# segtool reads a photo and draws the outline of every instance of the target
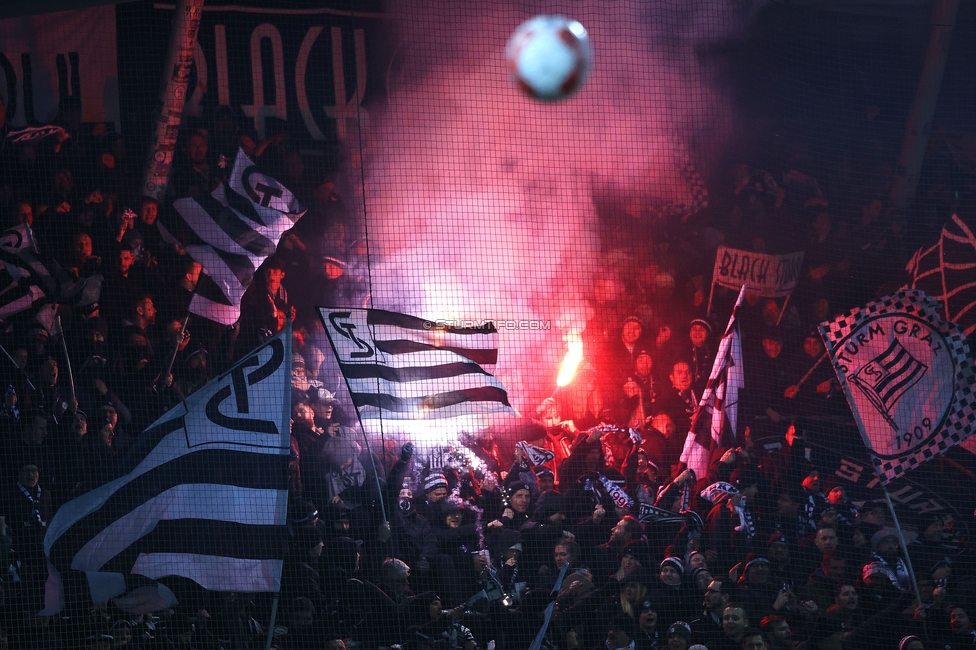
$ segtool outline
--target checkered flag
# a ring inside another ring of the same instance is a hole
[[[831,321],[820,324],[820,333],[881,480],[885,484],[970,437],[976,430],[976,371],[969,345],[959,327],[943,318],[942,308],[936,300],[918,289],[905,290],[863,307],[854,309]]]

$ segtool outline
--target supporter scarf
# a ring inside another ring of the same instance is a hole
[[[599,478],[601,483],[611,497],[618,508],[625,509],[629,509],[633,507],[633,502],[629,495],[618,485],[607,478],[603,475],[599,473]]]
[[[17,485],[23,494],[24,494],[31,504],[31,513],[37,521],[40,527],[46,527],[47,523],[43,519],[40,510],[39,500],[43,489],[39,486],[36,487],[37,493],[36,497],[33,495],[18,481]]]
[[[751,540],[755,535],[755,527],[752,515],[747,506],[745,497],[742,497],[738,506],[733,505],[731,500],[728,502],[730,510],[736,513],[739,519],[740,525],[734,527],[737,532],[745,532],[747,536]]]

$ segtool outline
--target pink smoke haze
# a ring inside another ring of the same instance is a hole
[[[699,64],[701,49],[732,35],[719,26],[745,25],[754,9],[741,3],[557,2],[469,2],[417,0],[396,2],[390,7],[398,48],[387,84],[389,100],[383,109],[373,109],[364,139],[365,207],[370,249],[373,306],[435,319],[534,319],[550,323],[549,329],[501,329],[500,361],[493,371],[505,383],[514,407],[527,416],[555,388],[556,374],[567,344],[598,313],[600,302],[620,292],[622,267],[614,263],[613,252],[600,249],[600,218],[639,219],[645,205],[688,202],[689,189],[679,170],[688,158],[704,173],[730,133],[733,113],[717,82],[719,71]],[[528,17],[555,12],[580,21],[589,30],[595,65],[582,89],[564,101],[543,104],[521,94],[509,77],[503,53],[511,32]],[[599,215],[594,198],[609,196],[622,208],[620,215]]]

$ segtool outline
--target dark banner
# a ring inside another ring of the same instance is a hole
[[[361,4],[354,8],[345,2],[330,6],[274,2],[264,6],[208,4],[204,7],[186,100],[185,116],[200,118],[204,126],[218,104],[234,107],[247,130],[255,132],[260,140],[285,132],[293,144],[302,148],[334,153],[343,141],[359,142],[359,127],[367,128],[370,108],[383,93],[389,48],[381,29],[381,13]],[[141,121],[148,121],[157,100],[161,60],[165,54],[174,7],[172,3],[135,3],[118,7],[118,43],[123,113],[131,112],[134,135],[141,136]]]
[[[973,509],[976,505],[976,496],[971,489],[973,478],[970,456],[967,452],[960,452],[933,459],[904,476],[889,483],[888,490],[903,525],[911,529],[923,529],[930,515],[939,514],[951,519],[952,533],[961,538],[970,538]],[[797,437],[791,452],[797,461],[806,461],[820,472],[825,485],[842,485],[854,503],[874,501],[884,503],[884,496],[880,481],[854,422],[844,426],[832,421],[808,419],[797,422]]]

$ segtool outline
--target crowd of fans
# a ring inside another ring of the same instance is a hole
[[[574,382],[542,403],[521,439],[555,455],[542,465],[487,432],[473,437],[466,461],[434,466],[410,443],[369,448],[326,386],[324,344],[313,307],[364,293],[353,270],[364,253],[329,179],[314,176],[283,135],[260,141],[227,106],[183,129],[166,201],[141,198],[138,167],[121,136],[81,122],[79,105],[65,100],[59,120],[61,135],[14,144],[0,103],[0,214],[6,227],[29,226],[40,259],[64,281],[103,276],[99,301],[62,302],[46,320],[2,302],[2,459],[0,648],[256,648],[265,645],[271,596],[208,593],[179,582],[180,607],[150,615],[128,615],[112,603],[78,606],[57,618],[39,617],[47,569],[41,543],[56,508],[116,476],[117,460],[151,422],[294,319],[289,532],[273,643],[280,648],[526,648],[541,634],[541,647],[557,649],[709,650],[974,647],[976,599],[971,558],[942,511],[918,517],[906,554],[884,504],[851,501],[840,484],[808,461],[794,444],[799,418],[814,418],[828,426],[851,419],[814,325],[899,283],[898,274],[910,252],[904,216],[885,212],[883,183],[844,205],[832,204],[831,186],[792,166],[774,173],[736,163],[715,178],[709,210],[682,218],[606,219],[602,242],[623,290],[589,298],[597,314],[584,333],[586,359]],[[206,195],[226,176],[239,146],[310,208],[259,272],[243,300],[241,321],[228,329],[186,314],[202,268],[155,227],[173,198]],[[719,243],[761,253],[805,252],[802,280],[787,304],[748,293],[740,313],[746,378],[735,439],[714,454],[705,476],[697,476],[678,459],[735,295],[717,288],[708,314],[711,260]]]

